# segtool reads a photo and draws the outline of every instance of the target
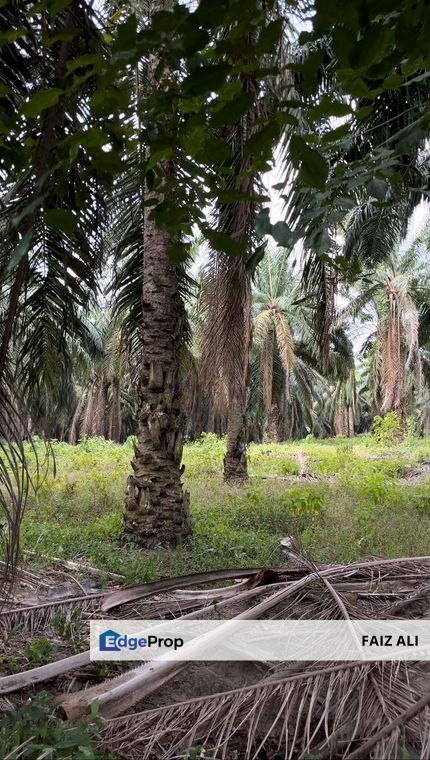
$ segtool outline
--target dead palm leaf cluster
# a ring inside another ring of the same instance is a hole
[[[426,662],[284,662],[273,667],[268,663],[220,663],[165,661],[141,663],[119,674],[115,665],[111,677],[81,690],[74,677],[90,667],[89,652],[83,652],[21,673],[0,678],[0,696],[3,706],[14,706],[10,700],[37,684],[50,683],[63,712],[73,721],[89,713],[95,701],[103,718],[100,745],[112,751],[115,757],[133,760],[159,760],[182,756],[191,748],[204,748],[207,757],[232,759],[271,758],[373,758],[428,757],[430,746],[430,668]],[[84,628],[90,618],[107,616],[142,618],[205,618],[223,621],[211,636],[212,645],[227,632],[231,620],[267,618],[302,619],[420,619],[428,617],[430,608],[430,557],[362,561],[347,565],[326,565],[318,567],[300,553],[294,540],[282,541],[288,560],[284,567],[217,571],[170,579],[127,589],[87,589],[43,602],[43,594],[25,604],[10,601],[0,620],[4,637],[12,625],[18,630],[23,624],[30,635],[49,634],[55,612],[75,620],[78,611]],[[236,583],[220,588],[214,585],[235,579]],[[195,639],[192,647],[203,647],[203,638]]]

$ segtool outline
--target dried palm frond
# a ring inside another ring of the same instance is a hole
[[[261,570],[257,568],[239,568],[216,571],[211,571],[204,573],[197,573],[144,584],[141,586],[133,587],[116,591],[108,595],[101,605],[101,611],[106,612],[120,605],[158,593],[179,589],[186,586],[201,585],[212,583],[219,581],[240,578],[249,578],[257,575]],[[277,568],[276,572],[282,572],[285,568]]]
[[[425,667],[403,663],[372,663],[351,662],[319,665],[307,663],[302,672],[291,675],[277,675],[243,688],[210,695],[107,721],[102,728],[102,743],[121,757],[143,760],[155,756],[160,760],[174,757],[178,752],[196,744],[203,745],[213,758],[225,758],[228,751],[236,749],[241,760],[256,759],[264,748],[277,749],[286,759],[300,757],[312,752],[325,757],[370,757],[363,749],[376,745],[378,759],[400,757],[402,749],[426,746],[429,740],[429,694],[423,694],[421,679],[426,673]],[[357,754],[348,754],[358,744]],[[423,713],[421,720],[416,717],[419,712]]]
[[[53,620],[62,617],[66,623],[76,619],[76,613],[88,613],[99,609],[101,598],[106,595],[106,590],[86,595],[47,602],[21,608],[10,609],[0,612],[0,632],[4,636],[13,629],[17,629],[22,633],[34,633],[50,626]]]
[[[169,661],[159,660],[149,666],[146,664],[96,687],[79,692],[61,699],[62,706],[68,718],[74,721],[89,712],[93,703],[97,701],[101,715],[112,717],[119,714],[138,702],[175,676],[183,667],[183,661],[173,658]],[[357,574],[357,577],[372,577],[376,574],[388,576],[389,572],[403,570],[408,566],[425,567],[427,571],[430,564],[430,557],[387,560],[372,560],[355,563],[349,566],[339,565],[328,566],[323,569],[308,573],[271,594],[257,604],[241,612],[211,632],[197,638],[188,645],[194,654],[205,652],[207,645],[213,646],[228,633],[231,622],[238,620],[256,620],[272,614],[283,605],[310,586],[318,579],[326,578],[333,581],[345,579]],[[339,610],[339,599],[331,593],[331,599],[335,601]]]

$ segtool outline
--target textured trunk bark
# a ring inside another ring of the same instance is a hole
[[[88,394],[86,407],[82,422],[81,433],[81,438],[87,437],[91,434],[91,430],[93,421],[93,417],[95,404],[95,393],[96,387],[94,381],[89,390]]]
[[[158,229],[145,210],[145,234],[143,288],[143,361],[140,382],[137,443],[132,463],[133,473],[128,480],[125,520],[125,527],[141,545],[152,547],[158,544],[176,545],[191,532],[188,510],[189,494],[182,489],[180,468],[183,448],[183,436],[185,417],[181,408],[179,381],[179,353],[185,319],[185,311],[179,294],[176,270],[167,257],[166,250],[170,242],[168,234]]]
[[[281,438],[281,417],[278,405],[277,403],[272,404],[270,411],[267,416],[266,420],[265,431],[265,437],[268,443],[276,443],[280,442]]]
[[[344,409],[342,404],[340,404],[337,409],[335,416],[334,425],[334,431],[336,436],[345,436],[345,414]]]
[[[212,402],[210,402],[210,406],[208,415],[207,428],[207,432],[215,432],[215,413],[214,408],[212,404]]]
[[[158,228],[151,217],[151,207],[145,206],[144,217],[144,247],[142,309],[143,362],[140,377],[137,443],[132,464],[133,474],[129,476],[124,521],[125,528],[140,545],[151,548],[158,544],[174,546],[192,532],[189,514],[189,493],[183,491],[181,477],[184,469],[181,464],[185,423],[185,415],[182,408],[179,379],[179,357],[186,319],[184,305],[179,293],[177,269],[168,259],[167,250],[172,240],[166,231]],[[148,89],[156,91],[160,61],[155,55],[148,60]],[[170,4],[167,0],[152,0],[149,7],[149,15],[162,10],[167,10]],[[165,173],[174,173],[174,166],[165,163]],[[160,194],[153,199],[163,201]]]
[[[348,436],[353,438],[355,434],[354,429],[354,412],[352,406],[350,405],[348,409]]]
[[[105,437],[106,431],[106,382],[104,376],[100,378],[95,405],[94,416],[92,426],[92,435],[100,437]]]
[[[69,433],[69,444],[76,445],[78,441],[79,437],[79,430],[83,412],[85,407],[86,402],[86,398],[85,393],[82,393],[77,405],[72,421]]]
[[[112,384],[111,401],[109,415],[109,439],[119,444],[121,439],[122,421],[119,383],[115,381]]]
[[[237,398],[230,401],[229,409],[227,435],[227,450],[224,460],[224,479],[227,481],[233,481],[242,482],[248,478],[246,450],[247,440],[246,429],[246,397],[244,398]]]
[[[248,478],[246,449],[247,443],[247,427],[246,412],[248,393],[249,367],[249,359],[251,343],[251,287],[250,280],[247,276],[242,274],[241,283],[244,293],[242,301],[243,305],[241,313],[237,315],[239,325],[241,322],[242,341],[240,347],[240,354],[236,356],[237,368],[237,374],[235,380],[229,390],[228,418],[227,429],[227,451],[224,460],[224,480],[242,482]]]

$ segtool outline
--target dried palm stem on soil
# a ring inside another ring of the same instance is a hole
[[[41,666],[27,670],[21,673],[0,677],[0,695],[11,693],[18,690],[32,686],[37,683],[45,682],[71,671],[86,667],[90,662],[90,650]],[[244,591],[242,584],[237,584],[234,588],[238,590],[233,601],[236,603],[254,594],[264,591],[264,587],[248,588]],[[207,599],[200,598],[197,610],[187,614],[179,615],[185,619],[210,613],[214,606],[206,605]],[[51,610],[56,609],[57,615],[62,607],[57,604],[55,608],[49,604],[50,616],[48,620],[42,617],[43,623],[47,626],[54,616]],[[255,578],[259,577],[261,583],[265,577],[268,582],[272,576],[264,568],[256,574]],[[231,596],[221,601],[215,600],[217,610],[232,603]],[[167,607],[172,612],[171,605],[161,602],[156,604],[157,608],[165,613]],[[30,614],[31,609],[15,611]],[[86,602],[86,598],[74,600]],[[192,607],[196,607],[197,603],[193,602]],[[151,618],[155,613],[151,611]],[[42,616],[44,608],[42,604]],[[180,611],[177,606],[176,612]]]
[[[43,682],[51,680],[70,671],[87,666],[90,662],[90,652],[86,651],[81,653],[16,674],[5,676],[0,679],[0,695],[8,694],[34,685]]]
[[[405,663],[375,663],[349,662],[317,666],[307,663],[301,673],[267,679],[243,688],[205,696],[105,721],[102,731],[102,744],[114,751],[116,757],[137,760],[172,758],[190,746],[203,745],[210,757],[219,758],[235,756],[244,760],[256,759],[265,748],[275,749],[286,758],[298,758],[307,753],[314,753],[319,757],[367,758],[372,747],[377,745],[376,757],[389,759],[402,756],[402,749],[428,746],[430,724],[427,706],[430,701],[430,692],[422,696],[419,687],[411,686],[421,674],[418,666]],[[397,730],[402,724],[404,732]]]
[[[0,634],[4,637],[13,629],[17,629],[22,633],[34,633],[42,630],[51,624],[54,618],[63,617],[66,623],[71,621],[75,611],[90,612],[100,608],[100,599],[106,595],[106,591],[102,591],[80,596],[45,602],[29,606],[5,610],[0,612]]]
[[[224,580],[230,580],[238,578],[250,578],[257,575],[262,569],[256,568],[236,569],[222,570],[199,573],[167,579],[134,587],[119,590],[108,595],[102,604],[101,611],[106,612],[128,602],[143,598],[156,593],[173,590],[179,590],[183,587],[216,582]],[[287,568],[276,568],[273,572],[279,573],[287,571]]]
[[[184,665],[183,661],[177,661],[172,653],[168,661],[160,660],[143,665],[93,688],[74,693],[61,700],[62,707],[69,720],[74,721],[91,711],[91,704],[97,701],[101,715],[112,717],[120,714],[160,687],[177,673]],[[313,571],[293,582],[256,605],[234,617],[232,621],[242,619],[258,619],[317,579],[326,577],[336,579],[348,578],[356,573],[373,576],[374,571],[398,569],[411,564],[418,569],[430,565],[430,557],[372,560],[354,563],[348,566],[336,565],[317,571]],[[230,620],[215,630],[196,639],[189,644],[190,652],[203,651],[209,643],[214,644],[228,632]],[[107,607],[105,599],[102,609]]]
[[[430,664],[366,662],[295,666],[296,673],[282,665],[273,675],[253,684],[224,691],[222,681],[215,693],[196,698],[194,686],[181,680],[180,701],[170,705],[172,684],[165,685],[189,665],[170,658],[147,663],[91,688],[61,697],[62,709],[72,721],[87,713],[97,699],[101,715],[107,717],[102,733],[102,744],[114,751],[115,757],[136,760],[171,758],[197,742],[206,746],[208,757],[250,760],[260,752],[272,753],[277,746],[281,756],[295,760],[310,752],[321,758],[376,757],[387,760],[409,752],[414,757],[430,756]],[[195,650],[225,635],[232,620],[268,617],[320,619],[386,617],[401,610],[390,604],[393,594],[407,603],[409,617],[427,615],[426,601],[430,574],[430,557],[369,560],[348,565],[318,566],[302,557],[296,544],[288,544],[290,558],[302,565],[271,570],[234,570],[199,574],[159,582],[100,596],[91,615],[101,615],[107,601],[107,609],[120,605],[119,616],[136,609],[171,616],[191,607],[198,608],[182,617],[212,617],[225,620],[216,630],[187,645]],[[0,680],[0,695],[89,664],[88,651],[60,661]],[[181,591],[182,587],[206,586],[218,580],[240,578],[247,579],[224,589]],[[133,714],[125,714],[148,695],[158,707]],[[30,614],[29,609],[13,611],[17,616]],[[193,663],[198,674],[204,664]]]

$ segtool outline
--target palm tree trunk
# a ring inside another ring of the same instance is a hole
[[[352,405],[351,404],[348,408],[348,436],[353,438],[355,434],[354,429],[354,410]]]
[[[240,482],[248,479],[246,449],[247,441],[246,430],[247,432],[245,409],[246,411],[246,399],[235,398],[230,400],[228,417],[227,440],[227,450],[224,460],[224,479],[227,481],[236,481]]]
[[[212,401],[210,401],[207,424],[206,429],[207,427],[207,432],[215,432],[215,410]]]
[[[236,287],[241,294],[238,300],[238,308],[236,312],[236,324],[239,328],[241,339],[235,343],[235,373],[229,388],[228,403],[227,434],[227,450],[224,459],[224,480],[234,482],[243,482],[248,478],[247,465],[247,423],[246,412],[248,396],[249,362],[251,343],[251,284],[249,276],[242,270],[244,265],[240,261]],[[245,213],[249,213],[251,209],[246,209]]]
[[[76,445],[78,441],[79,429],[82,417],[86,402],[86,396],[83,392],[77,404],[70,428],[68,441],[70,445]]]
[[[172,241],[168,233],[157,227],[151,216],[151,207],[145,206],[144,217],[144,245],[142,311],[143,360],[140,377],[137,443],[132,464],[133,474],[129,476],[124,521],[125,528],[140,545],[150,548],[160,544],[174,546],[192,532],[189,514],[189,493],[183,490],[181,480],[183,469],[181,465],[185,424],[185,415],[182,408],[179,379],[180,352],[186,321],[185,309],[179,291],[177,268],[168,259],[167,250]],[[156,72],[161,62],[157,56],[150,56],[147,72],[149,90],[157,88]],[[153,0],[150,4],[150,15],[169,7],[169,0]],[[174,173],[174,166],[166,161],[163,169],[170,174]],[[151,193],[155,201],[162,201],[162,195]]]
[[[82,423],[81,431],[81,435],[83,438],[91,435],[91,430],[92,426],[94,409],[95,405],[95,392],[96,386],[94,381],[90,388],[87,396],[87,400],[85,412]]]
[[[180,468],[182,456],[185,416],[181,408],[179,380],[179,353],[185,321],[185,313],[178,289],[177,272],[165,253],[171,240],[166,232],[158,229],[145,210],[145,242],[143,288],[143,362],[140,380],[137,442],[132,463],[133,473],[128,480],[125,520],[125,527],[141,545],[151,547],[157,544],[175,545],[191,532],[188,510],[189,494],[182,489]]]
[[[280,442],[281,438],[280,427],[281,429],[280,418],[280,413],[279,408],[277,403],[271,404],[271,408],[266,417],[266,426],[265,435],[268,443],[276,443]]]
[[[109,426],[108,431],[109,439],[114,441],[115,443],[119,443],[121,439],[122,422],[119,381],[114,380],[112,384],[111,400],[109,414]]]
[[[92,429],[92,433],[94,436],[105,437],[106,429],[106,381],[104,375],[101,375],[99,382]]]

